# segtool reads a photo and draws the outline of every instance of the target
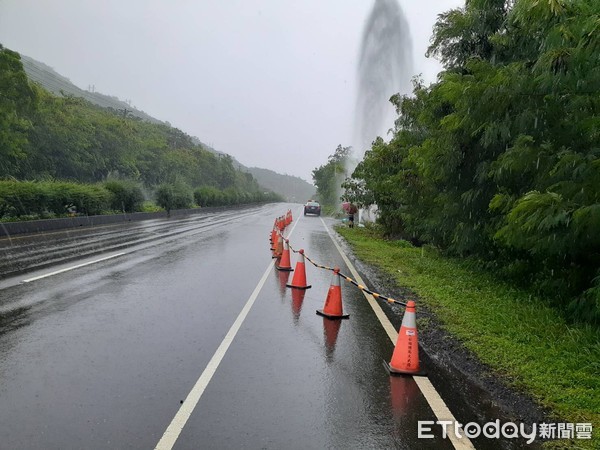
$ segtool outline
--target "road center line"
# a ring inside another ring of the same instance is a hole
[[[438,420],[449,420],[456,422],[455,418],[435,388],[427,377],[412,377],[421,391],[433,412]],[[398,333],[378,303],[371,295],[361,291],[366,298],[393,344],[396,344]],[[363,286],[367,286],[349,259],[345,254],[330,231],[323,219],[321,217],[321,221],[328,234],[357,282]],[[459,450],[474,450],[475,448],[469,439],[463,435],[459,439],[454,433],[454,429],[450,426],[451,430],[448,436],[455,448]]]
[[[27,283],[48,277],[69,271],[83,267],[114,258],[127,254],[127,252],[123,252],[116,254],[105,257],[92,261],[73,266],[42,275],[35,277],[23,280],[22,283]]]
[[[276,261],[274,258],[269,265],[252,293],[236,319],[199,378],[186,398],[155,448],[157,450],[171,450],[175,444],[184,427],[195,408],[239,330],[256,300],[266,281],[271,272]],[[299,221],[299,218],[295,223],[287,237],[290,237]]]

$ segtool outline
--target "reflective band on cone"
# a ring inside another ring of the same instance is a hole
[[[307,284],[305,263],[304,250],[300,248],[299,253],[300,257],[297,263],[295,268],[295,272],[291,283],[286,285],[288,287],[298,289],[308,289],[312,287]]]
[[[330,287],[325,302],[324,308],[321,310],[316,310],[317,314],[321,315],[330,319],[346,319],[350,316],[343,314],[343,309],[341,292],[339,268],[335,267]]]
[[[396,345],[391,360],[389,364],[385,363],[386,367],[392,375],[424,375],[420,368],[418,345],[418,336],[416,324],[416,319],[415,302],[411,300],[407,302],[406,310],[403,318]]]
[[[286,238],[285,241],[282,237],[282,239],[284,242],[284,247],[279,264],[277,266],[276,264],[276,269],[282,271],[293,271],[291,264],[290,257],[289,242]]]

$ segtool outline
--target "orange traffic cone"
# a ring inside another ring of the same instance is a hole
[[[278,238],[278,234],[276,229],[274,227],[271,233],[271,239],[270,237],[271,246],[271,250],[275,250],[277,246]]]
[[[283,240],[284,240],[283,236],[280,236],[278,232],[277,237],[277,242],[275,246],[274,245],[275,251],[274,249],[272,258],[279,258],[282,256],[283,252]]]
[[[289,210],[289,222],[292,223],[293,221],[293,217],[292,212],[293,211]]]
[[[330,287],[325,302],[324,308],[321,310],[316,310],[317,314],[321,315],[330,319],[346,319],[350,316],[343,314],[343,310],[340,281],[339,267],[335,267]]]
[[[418,347],[418,338],[416,325],[415,302],[410,299],[407,303],[406,310],[402,322],[397,341],[392,357],[391,362],[385,365],[392,375],[425,375],[420,371]]]
[[[300,249],[298,253],[300,256],[295,268],[295,272],[291,283],[286,285],[287,287],[305,290],[311,288],[309,284],[307,286],[304,250]]]
[[[276,265],[276,269],[282,271],[289,271],[287,272],[293,271],[291,264],[290,257],[289,242],[286,238],[284,241],[284,246],[279,265]]]

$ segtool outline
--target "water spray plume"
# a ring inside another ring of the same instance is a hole
[[[411,92],[411,79],[414,74],[411,37],[408,22],[397,0],[376,0],[372,10],[365,24],[362,37],[357,76],[358,76],[352,154],[346,161],[346,173],[350,176],[377,136],[387,140],[387,130],[393,128],[395,113],[394,107],[390,102],[390,97],[396,93],[405,94]],[[375,206],[365,210],[359,210],[359,225],[364,220],[373,221],[375,217]]]
[[[348,158],[351,165],[356,158],[361,159],[373,140],[378,136],[387,138],[387,130],[393,127],[395,112],[389,100],[391,96],[397,93],[405,94],[411,92],[411,80],[413,73],[412,43],[408,23],[400,6],[396,0],[376,0],[363,31],[358,70],[358,88],[356,104],[353,145],[355,158]],[[352,173],[355,167],[347,167],[348,174]]]

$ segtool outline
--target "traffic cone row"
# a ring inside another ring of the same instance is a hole
[[[293,271],[291,265],[289,245],[289,240],[281,238],[281,241],[283,241],[283,250],[278,265],[276,265],[277,270],[284,271]]]
[[[393,375],[410,375],[414,376],[425,375],[420,369],[418,342],[418,334],[416,324],[416,306],[414,301],[409,300],[406,305],[406,309],[398,335],[397,340],[390,363],[384,362],[386,369]],[[292,220],[292,214],[289,209],[285,216],[276,219],[271,236],[273,257],[280,259],[276,267],[280,271],[295,272],[292,281],[285,286],[293,289],[293,292],[305,290],[311,288],[307,283],[304,249],[298,251],[299,257],[294,270],[291,266],[289,240],[285,239],[280,233]],[[339,267],[335,267],[323,309],[315,311],[320,315],[329,320],[337,320],[350,318],[348,314],[344,314],[341,287],[341,277]]]
[[[276,229],[274,228],[273,228],[270,239],[271,247],[272,252],[276,247],[278,240],[278,234]]]
[[[276,242],[273,248],[273,258],[280,258],[283,254],[283,244],[284,238],[281,236],[277,235],[276,240]]]
[[[283,253],[283,244],[280,236],[283,232],[289,223],[287,218],[289,213],[291,219],[291,213],[288,209],[288,213],[275,219],[272,230],[269,237],[269,241],[271,244],[270,248],[273,253],[272,258],[280,258]]]

